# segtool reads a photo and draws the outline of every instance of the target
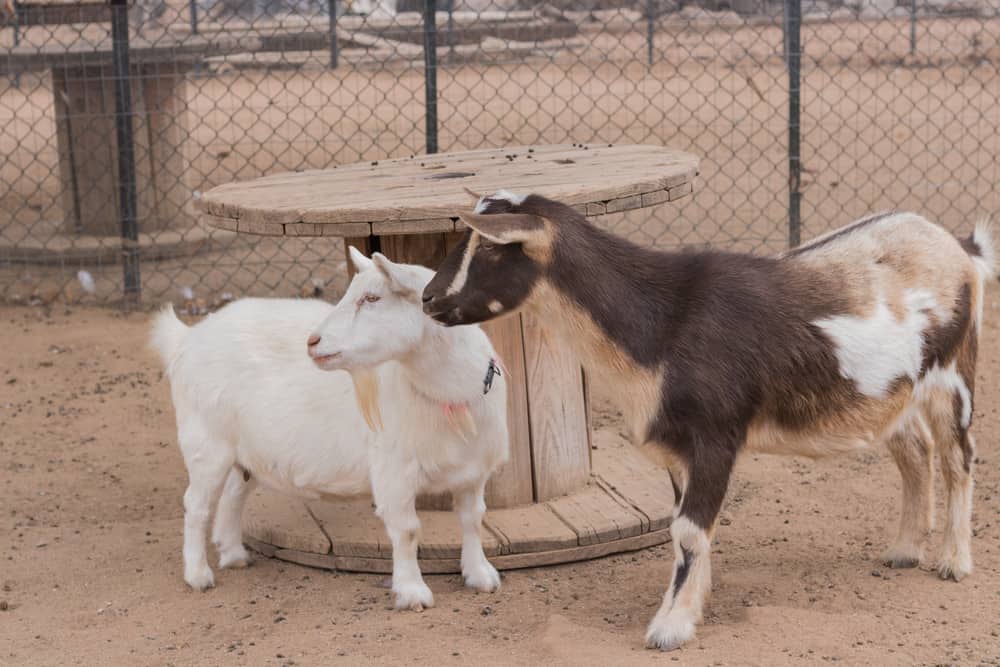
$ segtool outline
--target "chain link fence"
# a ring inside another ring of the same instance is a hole
[[[1000,106],[1000,0],[829,0],[707,0],[678,6],[673,0],[553,0],[546,4],[508,0],[295,0],[135,0],[0,0],[0,301],[24,303],[113,302],[140,294],[143,305],[185,300],[204,308],[244,295],[337,295],[346,280],[342,242],[335,239],[266,239],[211,231],[199,224],[194,204],[202,191],[222,183],[265,175],[425,152],[552,143],[653,143],[691,151],[703,160],[693,196],[654,209],[607,216],[601,223],[634,240],[659,247],[700,244],[772,253],[877,209],[914,209],[958,232],[997,207]]]

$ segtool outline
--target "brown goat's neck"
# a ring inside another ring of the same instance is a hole
[[[539,301],[549,302],[567,316],[563,326],[574,330],[566,332],[575,345],[588,348],[579,350],[581,355],[615,367],[627,364],[649,369],[660,367],[670,340],[671,324],[680,311],[679,292],[687,282],[683,273],[682,255],[645,249],[580,220],[559,227]]]

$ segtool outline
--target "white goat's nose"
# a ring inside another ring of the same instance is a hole
[[[317,334],[312,334],[308,337],[307,344],[309,348],[313,347],[319,343],[321,339],[321,336]]]

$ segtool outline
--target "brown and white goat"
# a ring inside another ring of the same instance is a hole
[[[974,373],[986,278],[995,273],[995,251],[985,223],[964,242],[912,212],[869,216],[777,258],[714,251],[662,252],[642,248],[594,226],[572,208],[536,195],[518,196],[503,191],[479,200],[474,213],[460,216],[470,228],[423,292],[424,311],[447,326],[480,322],[530,307],[541,314],[578,353],[587,370],[611,385],[613,396],[628,397],[622,406],[637,444],[667,464],[674,482],[675,516],[671,529],[675,560],[671,584],[647,632],[647,645],[669,650],[693,636],[710,584],[710,543],[735,460],[744,451],[819,457],[886,443],[903,477],[902,514],[897,538],[885,556],[892,567],[914,567],[921,558],[921,542],[932,521],[932,450],[937,447],[948,496],[945,542],[938,566],[941,577],[960,580],[972,571],[970,547],[974,445],[969,430],[973,412]]]

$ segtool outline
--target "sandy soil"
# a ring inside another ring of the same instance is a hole
[[[706,619],[695,640],[680,651],[662,654],[642,649],[643,629],[658,605],[671,571],[671,545],[572,565],[506,572],[502,591],[489,595],[467,592],[457,576],[429,576],[439,606],[422,614],[393,612],[379,576],[327,572],[262,558],[247,570],[219,572],[218,587],[204,594],[188,590],[181,576],[182,494],[187,478],[177,449],[168,388],[144,343],[148,316],[91,309],[0,308],[0,663],[14,665],[169,664],[173,665],[466,664],[471,660],[512,664],[801,664],[1000,664],[1000,466],[1000,289],[993,288],[987,305],[974,432],[979,444],[973,542],[977,571],[961,584],[941,582],[930,568],[941,530],[933,534],[927,561],[917,570],[891,571],[878,561],[897,520],[899,478],[885,451],[875,451],[818,463],[761,456],[743,460],[733,481],[714,549],[715,579]],[[615,412],[601,407],[603,428],[615,426]]]

